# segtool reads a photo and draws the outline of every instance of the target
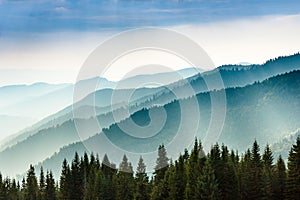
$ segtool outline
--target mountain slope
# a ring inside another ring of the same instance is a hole
[[[289,95],[297,101],[298,97],[292,96],[298,93],[291,94],[290,88],[286,85],[284,80],[280,81],[279,77],[275,77],[265,82],[256,84],[243,88],[227,89],[227,109],[225,125],[223,132],[220,139],[233,147],[238,149],[245,148],[248,144],[250,138],[245,137],[241,137],[241,133],[251,137],[251,142],[255,136],[264,143],[270,140],[268,137],[261,137],[261,135],[270,134],[274,140],[272,135],[273,131],[280,132],[287,129],[297,128],[297,123],[292,120],[285,124],[284,123],[289,114],[295,112],[289,107],[291,104],[279,107],[282,117],[277,116],[276,108],[284,102],[288,104],[286,99],[281,99]],[[168,86],[171,90],[164,87],[162,88],[148,89],[146,93],[140,92],[134,100],[134,104],[141,104],[141,106],[130,108],[133,113],[142,108],[148,108],[145,110],[140,110],[141,116],[147,116],[146,110],[156,105],[163,105],[176,99],[175,93],[182,93],[188,97],[196,93],[208,91],[205,81],[210,80],[212,82],[219,70],[224,80],[225,86],[244,86],[279,72],[286,71],[296,68],[300,68],[300,55],[298,54],[292,56],[280,58],[260,66],[256,65],[248,66],[242,69],[220,67],[219,69],[189,78],[187,80],[179,81]],[[210,99],[208,93],[198,94],[197,98],[201,99],[201,126],[198,134],[203,137],[206,131],[210,116]],[[8,155],[10,154],[17,155],[19,144],[29,147],[26,151],[30,154],[34,152],[34,150],[31,145],[38,136],[44,130],[39,130],[32,135],[31,140],[26,139],[18,144],[9,149],[0,152],[0,161],[3,154]],[[50,141],[60,140],[60,136],[55,135],[54,129],[59,129],[64,132],[62,125],[65,123],[73,124],[73,120],[69,120],[54,128],[49,128],[51,131],[44,135],[44,141],[39,141],[43,143]],[[128,117],[126,114],[116,122],[112,117],[112,113],[107,113],[97,117],[106,128],[113,123],[121,121]],[[64,133],[67,134],[72,134],[70,141],[64,140],[64,144],[59,142],[60,146],[56,145],[50,146],[52,152],[57,151],[61,147],[75,141],[79,139],[76,133]],[[42,159],[46,155],[35,151],[35,158],[32,163],[36,163]],[[107,134],[111,137],[117,134],[118,138],[122,138],[123,134],[112,126],[108,131],[114,130],[114,134]],[[274,121],[278,122],[276,128],[272,128],[272,119],[268,114],[272,113],[276,116]],[[186,93],[187,81],[196,90],[191,93]],[[100,132],[90,127],[89,136]],[[156,147],[161,138],[153,140],[151,145]],[[166,129],[169,131],[167,135],[172,134],[173,129],[171,125]],[[119,144],[125,146],[129,146],[128,141],[123,138],[124,143]],[[174,119],[172,121],[174,128],[179,122]],[[193,120],[194,116],[187,116],[187,121]],[[280,82],[281,88],[274,87],[278,81]],[[172,117],[179,114],[174,112],[170,111]],[[47,157],[51,155],[51,150],[48,149]],[[219,85],[215,85],[212,89],[218,89]],[[276,80],[275,83],[267,84],[272,80]],[[4,168],[6,171],[13,172],[13,170]],[[89,120],[84,120],[88,127]],[[193,127],[186,126],[186,131]],[[21,159],[25,165],[29,163]],[[106,95],[99,95],[100,99]],[[187,102],[190,100],[182,100],[181,102]],[[292,81],[287,83],[293,86]],[[91,95],[84,99],[92,98]],[[236,145],[231,142],[236,140]],[[97,99],[98,90],[95,94]],[[296,92],[297,87],[293,87]],[[274,92],[269,94],[269,90]],[[138,97],[146,95],[140,99]],[[109,103],[109,99],[104,101]],[[281,77],[290,77],[287,75]],[[83,103],[84,106],[89,103]],[[54,139],[53,135],[58,137]],[[122,112],[122,108],[118,111]],[[238,141],[240,138],[242,142]],[[287,81],[291,78],[287,78]]]
[[[225,124],[222,132],[218,141],[226,143],[231,148],[237,149],[242,152],[251,145],[255,137],[261,146],[274,141],[278,141],[288,133],[300,127],[300,71],[294,72],[277,76],[269,79],[261,83],[257,83],[241,88],[232,88],[226,89],[227,99],[227,108]],[[112,143],[128,151],[139,152],[145,152],[154,150],[161,143],[168,144],[178,132],[178,124],[184,124],[183,134],[193,130],[194,127],[188,127],[194,116],[190,116],[184,119],[184,122],[180,122],[180,104],[188,104],[192,99],[181,100],[163,106],[169,116],[162,130],[156,135],[145,140],[132,137],[122,131],[119,127],[130,123],[130,119],[125,120],[104,130],[104,133],[98,134],[82,142],[75,143],[63,148],[49,159],[41,163],[44,167],[53,169],[56,174],[60,171],[60,167],[57,163],[61,163],[63,157],[71,159],[77,149],[82,153],[84,150],[84,145],[91,145],[96,149],[86,149],[87,151],[91,150],[97,153],[97,145],[103,145],[101,134],[109,138]],[[211,107],[210,102],[210,98],[208,93],[202,93],[197,95],[197,99],[201,102],[200,106],[201,114],[200,126],[198,135],[202,140],[206,133],[211,115],[210,111]],[[149,111],[144,109],[131,116],[131,119],[140,125],[147,125],[149,122]],[[98,152],[101,155],[108,153],[111,160],[116,161],[120,160],[119,155],[109,151],[107,152]],[[154,118],[161,118],[154,115]],[[172,146],[181,146],[175,144]],[[134,159],[130,159],[135,163]],[[159,108],[152,108],[151,110]]]

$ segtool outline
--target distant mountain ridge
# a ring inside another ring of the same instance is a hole
[[[300,101],[295,101],[300,99],[300,71],[296,71],[285,74],[276,76],[267,80],[244,87],[226,89],[227,99],[227,109],[225,125],[221,135],[218,141],[221,143],[227,143],[230,148],[235,148],[242,152],[251,146],[251,141],[256,138],[261,145],[265,145],[274,141],[278,141],[288,133],[300,127]],[[82,153],[94,149],[86,149],[84,144],[91,144],[95,147],[101,143],[101,134],[105,134],[114,144],[129,151],[133,150],[142,152],[149,151],[158,144],[162,142],[166,144],[171,141],[177,130],[177,127],[180,122],[178,107],[180,103],[187,103],[191,100],[187,99],[167,104],[163,107],[172,118],[168,118],[167,122],[162,131],[153,138],[142,140],[131,138],[118,127],[121,124],[125,125],[129,122],[129,118],[117,124],[112,125],[109,129],[105,129],[103,133],[98,134],[82,142],[77,142],[64,147],[58,152],[48,159],[38,165],[47,168],[55,169],[56,176],[60,171],[60,166],[54,164],[66,157],[70,162],[75,151]],[[201,93],[196,96],[200,102],[201,114],[202,118],[200,122],[201,125],[199,129],[198,137],[203,139],[210,117],[210,111],[211,107],[208,93]],[[131,118],[139,124],[147,124],[149,119],[149,109],[144,109],[133,114]],[[112,160],[118,160],[119,158],[106,152],[100,152],[100,154],[108,153]],[[185,132],[191,131],[186,125],[182,125],[186,127]],[[185,123],[192,119],[184,119]],[[294,142],[294,135],[290,142]]]
[[[227,95],[234,91],[233,95],[228,95],[232,98],[239,95],[237,91],[244,91],[249,90],[248,94],[243,93],[244,98],[248,100],[247,95],[252,94],[251,98],[255,98],[256,96],[251,90],[245,88],[254,88],[259,86],[261,81],[271,77],[271,76],[291,71],[295,69],[300,69],[300,54],[294,54],[296,55],[281,58],[266,64],[244,70],[238,70],[234,69],[230,70],[225,70],[221,67],[214,70],[193,76],[181,81],[178,81],[160,89],[159,88],[151,89],[149,90],[159,90],[159,92],[149,93],[149,96],[141,101],[142,103],[140,110],[143,106],[146,110],[151,109],[153,105],[167,105],[178,98],[166,88],[170,88],[174,91],[185,91],[186,85],[191,85],[194,90],[193,94],[199,94],[203,101],[208,103],[202,105],[204,118],[209,119],[209,112],[210,106],[207,95],[208,89],[205,80],[214,79],[216,74],[220,73],[226,87],[241,87],[252,84],[256,82],[256,84],[244,88],[227,89],[226,92]],[[19,157],[17,152],[28,153],[34,150],[37,139],[40,143],[47,143],[49,150],[42,155],[40,152],[36,152],[30,163],[36,163],[51,155],[60,148],[71,143],[78,141],[80,139],[74,129],[73,120],[67,117],[62,120],[56,125],[52,124],[46,129],[36,129],[31,132],[31,136],[17,144],[1,152],[0,153],[0,162],[2,158],[14,157],[12,155]],[[227,115],[239,119],[234,113],[234,109],[246,109],[242,106],[248,104],[237,104],[237,106],[241,106],[229,110]],[[29,164],[25,161],[15,159],[15,164],[16,168],[27,165]],[[107,125],[111,123],[109,119],[110,113],[105,113],[107,114],[98,116],[102,121],[108,120]],[[19,170],[11,168],[12,169],[0,170],[4,172],[7,170],[12,172]],[[134,109],[133,108],[132,113],[141,113],[143,109],[139,111]],[[233,120],[229,122],[233,124],[226,128],[229,130],[234,125]],[[230,100],[231,103],[230,108],[234,108],[233,107],[235,101]],[[281,59],[286,60],[288,64],[286,66]],[[262,99],[264,93],[260,92],[261,96],[257,96],[257,98],[261,97]],[[212,89],[218,90],[220,86],[216,86]],[[70,129],[64,131],[64,127],[69,127]],[[283,94],[280,89],[277,94]],[[92,133],[96,134],[99,132],[92,132],[96,130],[91,130]],[[88,118],[84,120],[88,125]],[[68,137],[65,137],[59,133],[63,133]],[[51,142],[52,140],[55,144],[51,146]],[[125,119],[130,116],[124,116]],[[150,97],[151,101],[147,102]],[[230,142],[226,142],[227,144],[231,144]],[[21,166],[18,162],[22,162]],[[284,90],[289,88],[284,87]],[[207,124],[207,121],[202,122]],[[261,90],[266,92],[268,90]],[[206,94],[204,96],[200,94]],[[140,100],[138,97],[136,100]],[[68,113],[63,113],[68,115]],[[243,145],[244,148],[245,143]]]

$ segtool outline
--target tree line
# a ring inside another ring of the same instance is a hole
[[[196,139],[191,153],[186,148],[175,162],[169,159],[164,145],[159,146],[154,175],[149,177],[146,171],[146,166],[141,156],[135,173],[125,154],[118,168],[111,162],[106,154],[100,163],[98,156],[93,154],[89,156],[85,153],[82,158],[76,153],[70,165],[65,158],[62,164],[60,180],[56,182],[51,171],[45,171],[41,167],[39,178],[35,175],[35,168],[31,165],[21,183],[13,179],[0,177],[0,199],[7,200],[102,200],[128,200],[158,200],[162,199],[177,200],[189,199],[193,200],[208,199],[275,199],[300,200],[300,137],[298,137],[296,143],[291,147],[288,158],[287,169],[281,155],[274,164],[273,154],[268,144],[261,155],[260,148],[257,142],[253,143],[252,148],[247,150],[244,154],[240,155],[233,150],[229,151],[227,146],[215,144],[207,154],[204,153],[201,143]]]

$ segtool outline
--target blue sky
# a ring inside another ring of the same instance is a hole
[[[280,0],[177,0],[77,0],[0,0],[0,33],[4,36],[17,36],[14,33],[22,34],[36,32],[75,31],[112,30],[124,29],[145,26],[166,26],[190,23],[204,23],[223,20],[230,20],[245,17],[280,14],[282,15],[299,13],[299,1],[295,0],[284,1]]]
[[[162,0],[41,0],[0,0],[0,85],[41,82],[59,83],[64,82],[74,82],[80,68],[90,53],[103,41],[120,31],[147,26],[164,27],[183,33],[199,44],[209,55],[217,66],[224,64],[233,64],[241,62],[262,63],[271,58],[283,55],[288,55],[299,51],[300,43],[299,37],[300,33],[300,6],[298,0]],[[133,63],[119,62],[119,69],[125,69]],[[34,72],[24,74],[24,70]],[[134,60],[138,60],[141,56],[137,56]],[[107,77],[117,80],[117,77]]]

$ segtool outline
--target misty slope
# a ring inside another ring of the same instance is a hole
[[[39,120],[40,116],[45,116],[52,112],[56,112],[57,110],[50,107],[44,105],[49,103],[51,99],[47,102],[49,95],[57,93],[59,91],[63,90],[69,86],[68,84],[54,84],[40,83],[36,83],[31,85],[13,85],[0,87],[0,108],[1,122],[0,131],[4,137],[5,136],[11,135],[31,125]],[[67,105],[66,103],[62,103],[58,109]],[[32,105],[36,105],[35,109],[32,109]],[[45,104],[42,106],[38,106],[43,102]],[[53,106],[57,106],[55,103]],[[0,142],[2,143],[1,138],[1,137]]]
[[[9,138],[5,138],[11,136],[9,133],[14,133],[20,130],[24,129],[24,127],[26,127],[36,122],[36,119],[31,118],[27,117],[13,116],[4,115],[0,115],[0,140],[9,140]],[[18,123],[15,122],[18,121]],[[6,135],[7,134],[9,135]]]
[[[106,113],[112,110],[110,106],[113,93],[112,88],[118,88],[118,94],[124,96],[130,95],[133,91],[132,88],[142,87],[137,90],[135,90],[131,98],[132,104],[135,104],[138,99],[141,103],[148,99],[142,99],[142,97],[146,98],[162,90],[164,88],[143,88],[142,82],[159,82],[167,84],[196,74],[198,71],[193,68],[186,68],[188,69],[183,69],[176,72],[167,72],[155,74],[149,74],[139,75],[127,78],[118,83],[102,78],[97,77],[79,81],[78,84],[84,88],[92,84],[97,85],[97,91],[82,99],[79,106],[74,105],[83,112],[90,113],[91,107],[91,102],[95,94],[96,102],[96,107],[97,115]],[[72,104],[73,92],[73,85],[69,85],[68,87],[62,88],[64,90],[59,90],[54,93],[47,94],[39,96],[39,91],[31,92],[37,97],[29,99],[22,99],[15,104],[5,108],[2,111],[6,113],[20,113],[24,115],[30,114],[32,116],[37,115],[36,117],[51,115],[41,120],[32,126],[25,129],[17,133],[7,140],[1,142],[0,151],[25,139],[29,136],[34,134],[43,129],[49,128],[53,126],[59,125],[73,118],[72,106],[66,106]],[[116,101],[114,109],[124,106],[122,100],[114,99]],[[3,92],[10,93],[11,86],[3,87]],[[35,113],[32,112],[32,105],[36,106],[41,105],[41,108],[34,109]],[[16,86],[18,93],[26,86]],[[34,84],[35,88],[38,84]],[[2,94],[0,87],[0,95]],[[52,114],[52,113],[57,111],[59,112]],[[87,118],[91,116],[83,116]],[[48,85],[46,84],[40,84],[41,85]],[[15,98],[18,95],[14,95]],[[52,101],[50,103],[46,101]]]
[[[176,99],[173,93],[185,93],[187,81],[192,87],[196,93],[207,91],[207,86],[205,81],[213,81],[219,72],[221,76],[225,87],[239,87],[259,81],[265,80],[265,79],[278,74],[288,72],[296,69],[300,69],[300,54],[298,53],[293,55],[269,60],[264,65],[225,65],[218,68],[218,69],[202,73],[202,77],[198,74],[188,78],[185,80],[180,80],[166,87],[142,89],[135,91],[131,99],[131,100],[135,101],[131,104],[144,104],[145,107],[157,104],[162,105]],[[20,141],[44,128],[48,128],[54,125],[60,124],[72,118],[71,107],[67,107],[59,112],[42,120],[31,128],[19,133],[19,137],[15,137],[11,142],[6,143],[1,149],[16,143],[18,141]],[[160,73],[155,76],[155,74],[135,76],[124,80],[120,85],[131,86],[135,83],[138,83],[143,80],[150,80],[154,82],[156,80],[161,81],[162,77],[166,79],[171,73]],[[108,106],[111,102],[112,91],[111,89],[96,91],[96,106],[101,107]],[[104,79],[96,78],[92,79],[81,81],[82,84],[90,84],[90,82],[98,82],[100,79],[100,84],[104,87],[114,87],[117,85]],[[185,77],[194,74],[196,70],[188,69],[180,70],[178,73]],[[90,94],[79,103],[83,106],[86,106],[92,99],[94,94]],[[131,92],[131,90],[123,90],[118,94],[125,96]],[[220,85],[213,85],[213,89],[220,89]],[[150,98],[151,100],[146,106],[145,104]],[[186,96],[190,96],[194,94],[186,94]],[[114,102],[118,104],[122,102]],[[84,101],[88,102],[85,105]],[[174,92],[170,92],[171,89]]]
[[[297,137],[300,137],[300,129],[297,129],[297,130],[290,133],[286,134],[286,136],[276,142],[272,144],[271,145],[272,150],[274,154],[274,158],[276,159],[281,155],[283,159],[285,159],[287,162],[289,152],[291,148],[291,144],[294,144],[297,139]]]
[[[234,87],[240,87],[248,85],[258,81],[262,81],[273,76],[295,70],[300,70],[300,53],[288,56],[282,56],[275,59],[272,59],[261,65],[246,65],[248,66],[240,65],[227,65],[221,66],[214,70],[202,73],[202,76],[195,76],[188,79],[197,93],[202,92],[205,87],[203,87],[204,83],[203,78],[209,80],[213,80],[211,79],[216,77],[212,75],[219,72],[222,78],[225,88]],[[215,87],[215,89],[220,89],[222,88]]]
[[[247,105],[247,101],[243,104],[237,103],[254,98],[266,98],[261,96],[255,96],[256,92],[251,92],[253,89],[249,92],[243,93],[247,87],[244,88],[230,89],[226,90],[227,96],[228,106],[225,128],[221,137],[220,140],[225,142],[228,139],[238,140],[239,133],[243,127],[250,127],[245,121],[248,120],[252,120],[255,108],[257,112],[255,117],[260,118],[261,113],[263,117],[270,110],[273,112],[271,104],[261,108],[255,104]],[[225,67],[218,69],[224,78],[225,86],[235,85],[245,85],[277,72],[288,71],[295,68],[300,68],[300,54],[287,57],[284,57],[268,62],[264,65],[260,66],[248,66],[242,70],[234,68],[226,69],[221,69]],[[159,105],[172,101],[176,98],[172,92],[165,88],[152,96],[151,92],[148,97],[146,93],[140,93],[147,96],[136,100],[142,105],[131,110],[134,112],[143,107],[149,108],[150,107],[157,104]],[[34,132],[30,140],[26,139],[18,144],[9,149],[7,149],[0,153],[0,162],[2,155],[17,155],[20,144],[29,147],[26,150],[29,154],[34,152],[36,154],[31,163],[37,163],[43,159],[45,155],[35,151],[32,147],[31,143],[34,143],[35,138],[40,138],[39,134],[45,130],[36,129],[39,131]],[[204,79],[199,75],[198,75],[187,79],[196,91],[196,92],[207,91],[207,88]],[[201,100],[202,111],[201,115],[207,117],[201,117],[204,121],[200,124],[207,124],[210,114],[209,95],[205,94],[199,96],[205,100]],[[49,143],[60,139],[60,137],[54,137],[55,133],[55,129],[59,129],[62,133],[64,131],[61,124],[54,128],[49,128],[49,132],[43,136],[44,140],[38,141],[44,143]],[[64,133],[67,134],[73,134],[69,142],[64,140],[65,144],[58,142],[61,146],[49,144],[48,148],[50,148],[46,157],[51,155],[51,148],[53,153],[63,146],[72,143],[76,137],[76,133]],[[185,93],[186,89],[185,81],[179,81],[169,86],[172,90],[181,93]],[[111,117],[111,113],[106,113],[108,114],[98,116],[102,125],[108,126],[114,121]],[[206,79],[215,79],[216,70],[203,73]],[[234,148],[246,147],[244,146],[249,144],[246,136],[244,142],[237,142],[238,147],[231,145]],[[256,124],[252,133],[242,130],[242,132],[247,132],[248,136],[255,133],[261,129]],[[244,124],[241,127],[234,122],[241,119],[240,112],[243,113],[245,120],[238,123]],[[11,169],[4,167],[6,169],[0,171],[14,173],[13,169]],[[23,166],[28,165],[30,162],[21,159]],[[99,132],[99,130],[91,129],[90,134],[95,134]],[[205,127],[201,126],[202,130],[198,130],[203,134],[205,133]],[[277,92],[279,96],[283,95],[281,90]],[[259,138],[264,142],[269,138]],[[192,115],[186,119],[189,120],[193,119]],[[73,123],[71,119],[65,123]],[[124,120],[128,115],[122,115]],[[189,127],[187,126],[185,131],[189,131]],[[259,109],[264,109],[264,112],[260,112]],[[242,91],[241,95],[236,91]],[[230,142],[226,142],[226,144],[233,144]],[[227,95],[230,94],[233,90],[233,95]],[[262,96],[265,92],[260,92]],[[191,94],[186,94],[186,96],[191,96]],[[102,99],[102,94],[98,96]],[[172,128],[167,129],[172,132]],[[282,128],[277,130],[280,131],[285,128]],[[148,98],[152,101],[147,102]],[[120,110],[121,114],[123,112],[121,108]],[[258,88],[260,88],[261,84],[256,84],[260,86]],[[236,97],[236,101],[232,99]],[[249,115],[249,119],[247,119],[247,115]],[[175,119],[172,123],[176,123]],[[258,122],[258,123],[263,122],[263,120]],[[285,62],[289,64],[284,65]],[[264,120],[269,123],[265,118]],[[275,89],[271,87],[273,91]],[[279,120],[278,116],[276,119]],[[64,124],[64,122],[59,123]]]
[[[34,83],[36,84],[28,85],[12,85],[0,87],[0,107],[1,109],[10,105],[13,105],[19,102],[33,98],[39,96],[61,89],[67,86],[69,84],[56,84],[38,83]]]
[[[278,141],[288,133],[300,127],[300,71],[294,72],[277,76],[269,79],[261,83],[257,83],[241,88],[234,88],[226,89],[227,99],[227,110],[224,128],[218,142],[224,142],[231,148],[237,149],[241,152],[251,145],[255,137],[262,147],[267,143]],[[180,101],[176,101],[164,106],[164,108],[169,116],[162,130],[158,134],[153,137],[142,140],[130,136],[124,133],[117,125],[126,125],[129,121],[129,118],[116,125],[112,125],[109,129],[104,129],[104,134],[115,144],[129,151],[137,151],[144,152],[155,148],[162,143],[168,144],[177,132],[178,125],[180,122],[180,113],[179,104],[189,104],[190,99]],[[58,175],[60,168],[60,164],[65,156],[69,161],[77,150],[77,148],[80,152],[84,151],[82,141],[63,148],[49,159],[45,160],[42,164],[45,168],[51,168]],[[200,103],[201,115],[200,126],[198,135],[202,140],[207,130],[210,115],[210,98],[207,92],[196,95]],[[131,118],[137,123],[141,125],[147,125],[149,122],[149,110],[144,109],[134,114]],[[99,134],[83,142],[86,144],[95,144],[92,146],[96,146],[101,143],[101,138]],[[185,118],[183,123],[185,127],[183,131],[188,132],[193,127],[188,127],[189,123],[193,116]],[[114,158],[114,153],[108,152],[109,157],[113,160],[121,158]],[[99,152],[101,157],[106,152]],[[153,116],[159,119],[161,116]]]

